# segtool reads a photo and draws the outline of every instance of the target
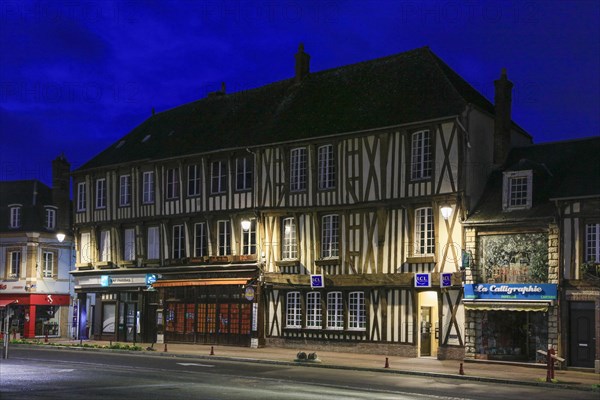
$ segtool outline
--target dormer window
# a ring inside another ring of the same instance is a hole
[[[56,225],[56,209],[47,207],[45,210],[45,222],[46,228],[50,230],[54,230]]]
[[[21,227],[21,206],[11,206],[9,207],[10,211],[10,228],[17,228]]]
[[[503,181],[503,210],[507,211],[532,208],[532,170],[526,170],[524,171],[514,171],[504,172]]]

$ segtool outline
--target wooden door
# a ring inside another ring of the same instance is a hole
[[[594,302],[570,302],[570,343],[569,347],[570,353],[570,365],[576,367],[594,368],[596,340],[594,333],[595,325],[594,306]]]

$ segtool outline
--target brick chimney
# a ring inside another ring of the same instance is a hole
[[[510,149],[511,143],[510,133],[511,127],[511,116],[512,94],[513,83],[507,79],[506,69],[503,68],[499,79],[494,81],[495,89],[495,112],[494,135],[494,147],[493,160],[494,164],[503,164]]]
[[[56,221],[56,230],[66,231],[70,229],[70,165],[63,154],[62,154],[52,161],[52,196],[53,204],[58,207]]]
[[[295,82],[297,83],[301,81],[305,77],[309,74],[309,70],[310,56],[304,52],[304,46],[302,42],[299,45],[298,51],[295,56]]]

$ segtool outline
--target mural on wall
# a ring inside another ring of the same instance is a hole
[[[548,236],[544,233],[526,233],[522,234],[480,236],[479,240],[480,283],[543,283],[548,281]]]

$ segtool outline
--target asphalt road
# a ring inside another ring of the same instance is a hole
[[[410,376],[384,373],[245,362],[199,359],[169,356],[150,356],[138,354],[19,347],[11,349],[10,357],[0,361],[0,400],[37,399],[85,400],[102,399],[176,400],[183,399],[259,399],[263,400],[312,399],[502,399],[510,398],[545,399],[597,399],[597,393],[534,386],[502,385],[445,378]]]

